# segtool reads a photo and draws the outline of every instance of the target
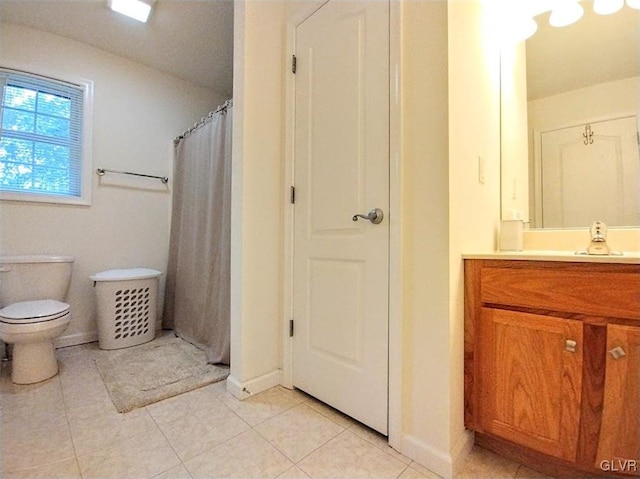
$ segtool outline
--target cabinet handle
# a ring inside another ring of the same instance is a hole
[[[619,359],[625,356],[626,356],[626,354],[623,348],[619,346],[610,350],[609,352],[612,356],[615,359]]]
[[[577,342],[573,340],[566,340],[565,345],[565,350],[572,353],[576,352],[577,344]]]

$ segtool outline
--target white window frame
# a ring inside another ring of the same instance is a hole
[[[0,191],[0,200],[33,202],[75,205],[91,205],[92,167],[92,138],[93,116],[93,81],[36,66],[16,64],[2,60],[0,67],[17,71],[75,85],[83,91],[82,127],[83,131],[81,169],[81,196],[70,196],[51,193],[23,191]]]

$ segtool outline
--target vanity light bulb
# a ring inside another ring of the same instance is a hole
[[[532,17],[523,21],[521,25],[521,36],[520,41],[524,41],[534,35],[538,27],[536,22]]]
[[[640,9],[640,0],[626,0],[626,4],[631,8],[636,9]]]
[[[502,36],[503,40],[507,45],[524,41],[530,37],[536,32],[538,27],[536,21],[532,18],[528,18],[521,16],[514,18],[509,22],[504,23],[502,27]]]
[[[550,24],[555,27],[564,27],[576,22],[584,15],[584,9],[577,1],[569,0],[565,0],[557,5],[552,11],[549,20]]]
[[[595,0],[593,7],[595,13],[602,15],[607,15],[612,14],[618,11],[622,8],[624,4],[624,0]]]

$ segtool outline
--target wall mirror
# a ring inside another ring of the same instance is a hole
[[[519,216],[530,222],[531,228],[586,228],[595,220],[600,220],[611,226],[640,227],[640,162],[638,128],[640,109],[640,11],[626,4],[614,14],[600,15],[593,12],[593,2],[580,2],[584,10],[582,18],[575,23],[564,27],[549,26],[549,11],[537,16],[538,31],[526,41],[504,47],[502,56],[501,105],[502,219],[512,219]]]

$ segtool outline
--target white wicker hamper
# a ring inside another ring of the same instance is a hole
[[[100,349],[118,349],[138,345],[153,340],[155,336],[155,325],[157,314],[157,301],[159,277],[162,273],[156,270],[144,268],[133,268],[131,269],[117,269],[100,272],[90,277],[93,282],[96,295],[99,344]]]

